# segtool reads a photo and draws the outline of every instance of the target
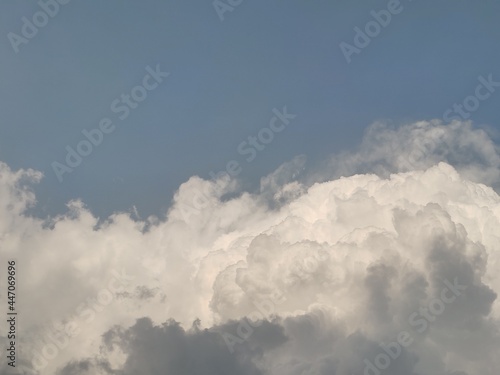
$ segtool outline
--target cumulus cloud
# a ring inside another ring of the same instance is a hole
[[[36,171],[14,171],[0,163],[0,218],[2,259],[16,258],[19,265],[18,309],[22,311],[21,354],[26,373],[53,374],[246,374],[375,374],[385,347],[399,340],[406,343],[381,374],[494,375],[499,367],[500,328],[499,279],[497,270],[500,265],[500,198],[493,187],[498,181],[499,156],[495,144],[483,132],[466,123],[421,122],[393,129],[379,124],[369,130],[358,152],[335,156],[323,174],[303,183],[296,178],[305,166],[305,157],[298,157],[262,179],[259,193],[239,192],[237,182],[229,180],[206,181],[195,176],[179,187],[166,219],[150,218],[143,221],[118,213],[101,222],[80,201],[70,202],[66,214],[43,221],[24,214],[35,198],[28,187],[42,178]],[[203,191],[203,204],[193,206],[193,198]]]

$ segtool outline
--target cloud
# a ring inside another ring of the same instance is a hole
[[[357,151],[348,151],[332,156],[325,166],[311,176],[311,181],[324,181],[342,176],[347,176],[355,174],[374,173],[387,178],[391,173],[404,172],[420,169],[426,169],[440,162],[445,162],[455,167],[463,176],[476,182],[481,182],[500,189],[500,150],[485,130],[474,128],[471,122],[464,122],[456,121],[446,124],[439,120],[415,122],[396,127],[384,122],[376,122],[366,130],[364,138]]]
[[[267,346],[265,340],[268,339],[269,332],[265,335],[255,336],[245,344],[244,350],[238,350],[234,355],[229,352],[221,335],[213,330],[201,330],[195,326],[187,332],[175,322],[171,321],[155,327],[150,320],[146,318],[138,319],[133,326],[127,329],[116,327],[105,333],[103,341],[105,352],[120,351],[126,355],[126,360],[119,372],[113,369],[108,361],[87,359],[68,364],[57,374],[62,375],[79,375],[100,373],[130,375],[139,373],[144,375],[163,374],[192,374],[221,375],[225,374],[258,375],[263,375],[252,359],[256,360],[260,355],[253,347]],[[285,339],[279,330],[274,333],[280,341]],[[271,329],[275,328],[272,324],[266,323]]]
[[[467,123],[422,122],[393,129],[379,124],[370,129],[358,152],[338,155],[316,182],[298,180],[306,160],[300,156],[262,179],[260,192],[240,192],[236,180],[207,181],[195,176],[179,187],[165,220],[153,217],[142,221],[120,212],[100,222],[80,201],[69,202],[66,214],[45,220],[26,216],[26,209],[36,201],[30,187],[42,177],[37,171],[14,171],[0,163],[0,257],[18,259],[18,309],[24,315],[20,335],[20,355],[42,374],[133,374],[181,373],[302,374],[362,374],[368,361],[374,364],[384,345],[395,341],[403,331],[413,338],[383,374],[495,374],[500,364],[496,353],[500,343],[499,265],[500,198],[491,186],[498,182],[499,157],[494,142]],[[186,210],[198,191],[204,191],[205,203],[196,211]],[[464,285],[467,289],[450,303],[451,284]],[[415,150],[430,139],[432,144],[420,155]]]

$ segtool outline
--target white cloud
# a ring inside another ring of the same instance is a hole
[[[399,332],[411,329],[407,317],[440,296],[445,280],[459,280],[468,290],[421,335],[415,334],[415,342],[384,373],[447,374],[462,370],[467,374],[493,375],[500,364],[495,352],[499,346],[500,306],[495,297],[500,290],[499,265],[500,196],[486,184],[498,183],[499,156],[491,139],[468,124],[455,122],[447,127],[433,122],[415,124],[392,130],[384,127],[371,128],[358,152],[335,157],[329,173],[333,176],[372,172],[380,174],[361,174],[305,185],[295,179],[305,162],[299,157],[262,180],[259,194],[242,193],[231,199],[221,199],[228,193],[239,193],[235,181],[206,181],[194,176],[180,187],[166,220],[137,221],[124,214],[116,214],[101,224],[81,202],[71,202],[67,214],[47,222],[24,216],[23,211],[35,198],[21,183],[25,180],[37,181],[41,176],[33,171],[12,172],[5,164],[0,164],[0,198],[1,258],[16,257],[19,265],[18,309],[22,312],[22,352],[27,360],[47,346],[47,330],[53,320],[58,324],[51,334],[59,338],[70,323],[80,328],[45,366],[41,374],[52,374],[66,365],[63,374],[110,373],[123,366],[125,375],[140,370],[145,350],[124,333],[133,332],[147,339],[170,342],[172,332],[191,343],[175,350],[185,362],[191,345],[206,351],[206,344],[221,337],[160,324],[171,318],[188,328],[197,319],[212,332],[228,329],[236,335],[236,323],[255,312],[263,301],[272,302],[272,313],[280,317],[269,323],[288,338],[284,341],[261,338],[267,328],[257,327],[251,339],[242,344],[237,358],[229,357],[229,352],[207,351],[205,359],[216,367],[219,360],[235,370],[243,357],[248,374],[344,374],[363,370],[363,359],[377,356],[380,342],[394,340]],[[174,365],[161,354],[172,345],[148,353],[149,367],[140,373],[157,374],[154,361],[173,372]],[[122,348],[113,354],[100,352],[101,336],[107,332],[123,332],[114,336]],[[201,209],[186,216],[185,205],[200,190],[208,199]],[[407,163],[407,157],[424,138],[433,140],[428,153],[413,159],[413,167]],[[116,274],[123,275],[119,290],[113,292]],[[143,316],[152,320],[137,322]],[[284,296],[277,304],[276,295]]]

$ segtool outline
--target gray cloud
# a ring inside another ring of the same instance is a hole
[[[500,188],[500,149],[485,130],[474,128],[471,122],[454,121],[447,125],[439,120],[419,122],[396,126],[383,122],[374,123],[366,130],[364,138],[358,150],[333,155],[326,165],[310,177],[310,182],[324,181],[344,176],[348,176],[359,173],[375,173],[383,177],[388,177],[391,173],[406,172],[418,169],[426,169],[440,162],[445,162],[453,166],[464,176],[474,181]]]
[[[103,350],[108,353],[118,350],[122,351],[126,356],[126,361],[121,369],[112,369],[107,361],[88,359],[68,364],[57,373],[61,375],[81,375],[95,373],[129,375],[135,374],[154,375],[164,374],[219,375],[264,375],[256,364],[262,356],[263,351],[269,350],[285,341],[281,326],[268,322],[264,322],[261,330],[242,345],[232,354],[228,351],[226,344],[219,331],[231,331],[236,330],[237,322],[231,322],[219,327],[201,330],[195,324],[191,330],[185,331],[177,322],[169,321],[158,326],[153,325],[149,318],[141,318],[133,326],[127,329],[116,327],[103,335]]]

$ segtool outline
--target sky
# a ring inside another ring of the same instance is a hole
[[[0,336],[2,352],[14,352],[17,369],[4,354],[0,359],[1,373],[40,375],[134,374],[371,375],[494,375],[500,365],[499,247],[500,209],[500,129],[497,109],[500,101],[499,3],[493,0],[256,1],[238,0],[192,1],[41,0],[0,3],[0,247],[1,273],[15,272],[18,322],[10,324],[5,317]],[[4,311],[9,306],[7,278],[0,279],[0,302]],[[8,338],[11,327],[15,327],[15,339]]]
[[[500,52],[495,48],[499,35],[495,14],[500,10],[496,1],[454,1],[402,1],[400,13],[393,15],[388,25],[348,63],[339,45],[343,42],[354,45],[355,27],[363,28],[373,17],[369,12],[387,9],[387,1],[358,2],[334,1],[243,2],[220,18],[211,1],[177,2],[72,1],[61,6],[57,14],[27,43],[17,44],[18,54],[6,35],[13,33],[22,36],[23,17],[31,18],[41,7],[28,1],[5,2],[1,14],[2,33],[0,72],[2,85],[0,159],[15,168],[33,168],[45,174],[37,188],[38,216],[64,213],[67,201],[81,198],[97,216],[106,217],[114,211],[129,211],[135,206],[142,218],[165,213],[178,186],[194,175],[205,178],[224,169],[229,160],[245,161],[237,151],[239,144],[269,124],[273,109],[286,107],[297,117],[289,128],[274,139],[238,176],[250,190],[258,187],[258,180],[298,154],[305,154],[313,167],[337,150],[348,150],[359,143],[367,126],[380,119],[398,124],[425,119],[442,118],[446,109],[473,93],[480,76],[500,76],[497,62]],[[103,117],[112,117],[117,127],[73,172],[66,174],[60,183],[50,163],[65,161],[67,145],[75,148],[82,139],[82,130],[96,128]],[[147,67],[158,65],[171,75],[122,121],[110,110],[111,103],[140,83]],[[494,94],[469,116],[480,126],[494,127],[499,96]]]

